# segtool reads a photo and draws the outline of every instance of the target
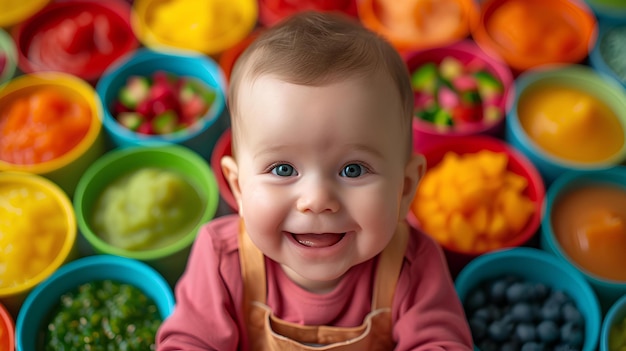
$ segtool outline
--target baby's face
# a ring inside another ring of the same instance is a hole
[[[250,238],[267,256],[280,263],[293,280],[309,290],[323,291],[333,287],[336,282],[349,268],[378,254],[389,242],[412,197],[415,162],[408,166],[406,140],[399,97],[390,80],[374,76],[363,79],[353,78],[318,87],[290,84],[272,76],[262,76],[252,84],[243,84],[239,93],[238,107],[236,163],[231,164],[231,182]]]

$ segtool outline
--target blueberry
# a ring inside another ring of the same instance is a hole
[[[536,330],[539,340],[546,343],[551,343],[559,339],[560,335],[560,331],[557,325],[554,321],[548,320],[544,320],[537,325]]]
[[[560,304],[554,301],[547,301],[542,307],[540,313],[540,315],[541,319],[549,321],[559,321],[561,313],[560,312]]]
[[[534,342],[526,342],[528,343],[524,343],[521,348],[521,351],[544,351],[545,349],[544,345],[542,343]]]
[[[488,339],[484,339],[477,344],[480,350],[483,351],[500,351],[500,349],[498,343],[492,340]]]
[[[528,303],[524,302],[518,302],[511,307],[510,314],[513,320],[517,322],[532,322],[534,319],[533,310],[532,306]]]
[[[570,302],[574,303],[573,302],[572,298],[566,293],[560,290],[555,290],[548,296],[548,300],[556,302],[561,305]]]
[[[484,291],[480,290],[481,289],[476,289],[466,297],[465,307],[470,311],[473,311],[485,305],[487,301],[487,297]]]
[[[474,340],[479,340],[483,339],[486,335],[487,328],[487,324],[483,319],[479,318],[473,318],[469,320],[469,324],[472,335]]]
[[[565,343],[566,344],[559,344],[554,346],[554,351],[580,351],[580,349],[579,347],[575,347]]]
[[[573,322],[566,322],[560,329],[560,333],[561,341],[566,344],[577,348],[581,347],[584,339],[583,330],[579,325]]]
[[[521,323],[516,326],[515,331],[515,335],[520,342],[524,343],[532,341],[536,341],[536,332],[535,327],[533,324],[527,323]]]
[[[546,284],[540,283],[535,283],[533,286],[532,291],[533,299],[537,300],[542,301],[546,299],[550,292],[550,288],[545,285]]]
[[[503,279],[498,279],[493,282],[489,287],[489,295],[491,300],[498,304],[505,302],[506,295],[506,291],[509,285],[507,281]]]
[[[516,341],[508,341],[500,345],[500,347],[499,351],[519,351],[520,349],[520,344]]]
[[[582,315],[576,306],[572,303],[567,303],[562,306],[561,311],[562,316],[564,321],[573,323],[577,325],[582,325],[584,321]]]
[[[515,282],[508,287],[506,291],[506,295],[508,303],[515,303],[523,301],[527,301],[531,299],[531,291],[530,287],[527,283],[519,282]]]
[[[494,321],[488,326],[487,333],[488,337],[497,342],[502,342],[510,339],[511,334],[513,330],[513,325],[505,323],[501,321]]]

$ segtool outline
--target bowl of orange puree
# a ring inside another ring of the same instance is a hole
[[[612,168],[626,160],[626,94],[623,87],[617,81],[605,77],[587,66],[577,65],[565,65],[563,66],[546,66],[525,72],[516,79],[515,98],[506,120],[505,137],[508,142],[527,156],[537,166],[547,186],[562,173],[570,170],[583,171],[592,171]]]
[[[597,293],[604,312],[619,298],[626,293],[626,254],[626,181],[626,166],[620,166],[612,169],[589,172],[568,172],[557,178],[547,191],[544,206],[545,213],[541,227],[541,247],[581,271]]]

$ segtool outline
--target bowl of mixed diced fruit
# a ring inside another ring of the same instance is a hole
[[[215,143],[227,126],[228,122],[225,113],[225,94],[226,80],[222,70],[216,62],[207,56],[186,52],[159,52],[142,49],[123,58],[111,67],[98,82],[96,89],[102,101],[104,113],[103,125],[112,144],[117,147],[136,146],[150,146],[162,144],[179,144],[190,148],[208,159]]]
[[[504,120],[509,104],[509,94],[513,86],[513,77],[511,71],[502,61],[484,52],[475,44],[469,41],[463,41],[448,46],[413,52],[404,56],[410,73],[415,98],[414,121],[413,125],[415,150],[421,151],[427,146],[445,139],[463,136],[484,134],[495,136],[502,136],[504,129]]]

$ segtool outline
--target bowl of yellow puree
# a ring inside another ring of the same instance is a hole
[[[506,119],[505,138],[513,146],[525,154],[537,167],[547,186],[565,171],[594,171],[613,168],[626,160],[626,94],[623,87],[613,79],[609,79],[586,66],[578,65],[561,65],[559,66],[545,66],[525,72],[516,78],[516,85],[514,103]]]

